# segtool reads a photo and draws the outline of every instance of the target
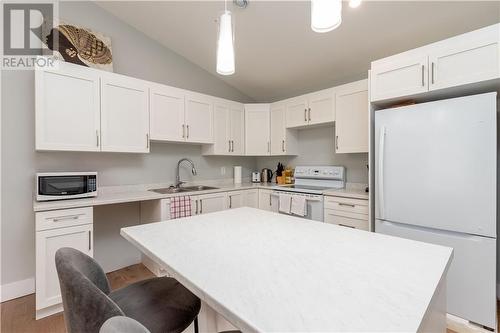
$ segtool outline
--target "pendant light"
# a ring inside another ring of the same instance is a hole
[[[323,33],[331,31],[341,25],[342,19],[342,0],[311,0],[311,26],[312,30],[319,33]]]
[[[218,74],[225,75],[229,75],[234,74],[235,70],[234,38],[232,20],[231,12],[227,10],[227,4],[226,0],[225,1],[225,9],[219,20],[219,25],[217,47],[217,59],[216,70]]]

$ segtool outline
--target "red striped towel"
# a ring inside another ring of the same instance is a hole
[[[191,216],[191,201],[189,196],[178,196],[180,197],[175,197],[171,198],[170,203],[170,218],[173,219],[184,217],[187,217]]]

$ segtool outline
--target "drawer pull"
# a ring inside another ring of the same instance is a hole
[[[342,203],[338,203],[339,206],[345,206],[354,208],[355,206],[354,204]]]
[[[79,218],[79,217],[84,214],[78,214],[74,215],[71,215],[63,216],[51,219],[55,222],[58,222],[68,220],[75,220]]]
[[[337,224],[340,226],[346,227],[354,229],[356,228],[353,226],[351,226],[343,224]]]
[[[92,239],[91,232],[89,229],[88,234],[88,247],[89,251],[90,251],[92,247],[91,248],[92,244]]]

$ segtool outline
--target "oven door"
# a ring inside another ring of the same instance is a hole
[[[89,188],[89,175],[45,175],[43,176],[37,176],[37,201],[56,200],[86,197],[94,195],[95,188]]]
[[[308,194],[292,192],[282,191],[273,191],[271,195],[271,208],[273,212],[278,212],[284,215],[284,213],[279,212],[279,193],[285,193],[292,196],[297,195],[306,195],[307,215],[302,218],[323,222],[324,214],[323,197],[322,195]],[[292,215],[291,216],[299,217],[300,216]]]

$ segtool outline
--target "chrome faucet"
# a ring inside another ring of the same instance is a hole
[[[180,187],[184,182],[180,180],[180,176],[179,171],[180,173],[180,167],[181,163],[185,161],[189,163],[191,166],[191,171],[193,175],[197,175],[197,172],[195,168],[194,163],[191,159],[185,158],[183,158],[178,161],[176,169],[176,178],[175,187]]]

